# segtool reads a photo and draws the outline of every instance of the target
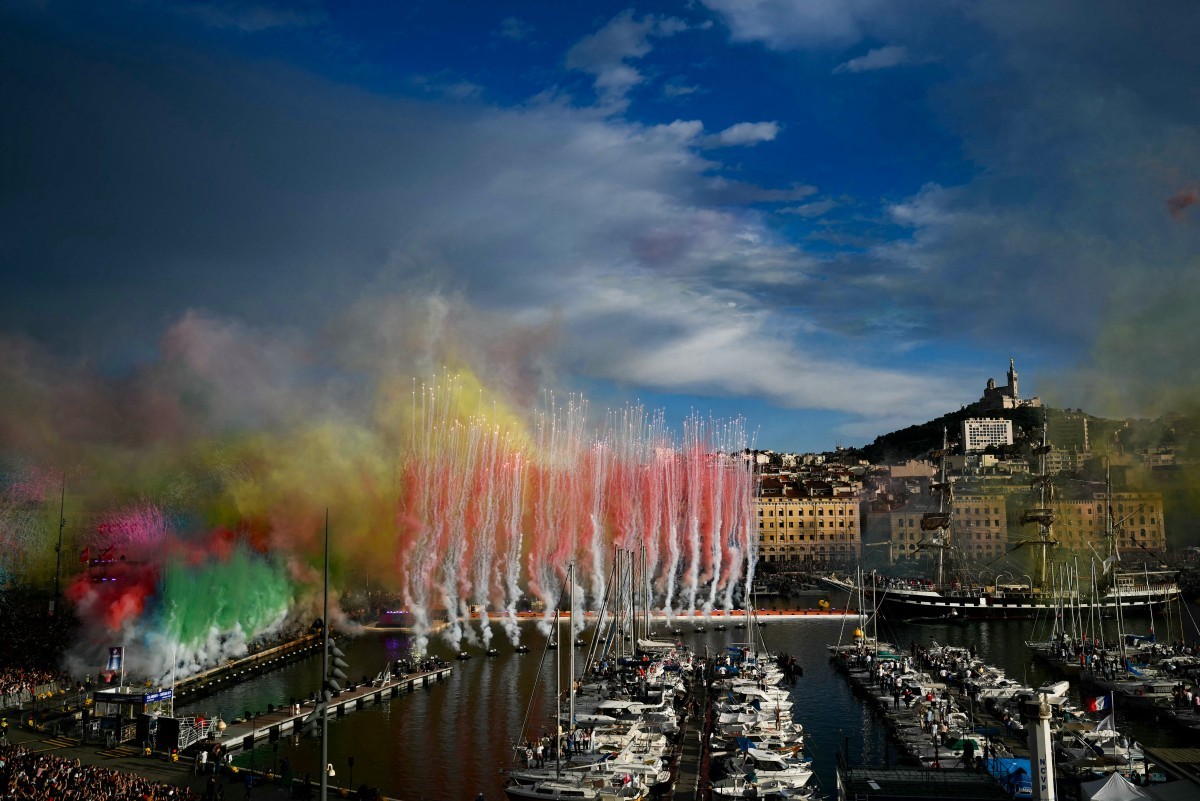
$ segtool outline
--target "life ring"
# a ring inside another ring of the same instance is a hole
[[[1136,695],[1139,696],[1143,696],[1145,692],[1141,689],[1137,689],[1136,691]]]

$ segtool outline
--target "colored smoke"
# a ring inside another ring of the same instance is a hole
[[[518,611],[538,609],[544,627],[561,605],[581,614],[603,602],[617,550],[644,550],[648,570],[642,586],[655,608],[670,616],[704,614],[741,602],[742,561],[753,544],[753,467],[739,456],[748,445],[744,424],[692,418],[675,434],[660,415],[632,406],[594,423],[582,397],[545,395],[540,404],[523,405],[533,396],[513,365],[513,348],[497,361],[497,345],[474,353],[446,322],[454,317],[444,305],[395,307],[376,301],[341,318],[320,345],[190,313],[165,332],[158,359],[121,378],[103,377],[21,340],[0,340],[0,433],[9,472],[0,506],[0,536],[11,551],[46,560],[64,473],[66,477],[67,593],[85,629],[68,665],[81,676],[101,668],[106,646],[126,645],[128,671],[156,680],[187,675],[244,652],[255,641],[306,628],[319,616],[325,515],[329,510],[334,626],[347,630],[336,598],[363,588],[400,594],[415,624],[417,649],[424,649],[437,628],[448,643],[490,645],[497,624],[512,643],[519,641]],[[412,378],[427,362],[455,365],[423,385]],[[567,567],[574,564],[576,596],[565,599]]]

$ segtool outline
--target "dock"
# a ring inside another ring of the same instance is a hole
[[[273,647],[262,650],[237,659],[231,660],[211,669],[181,679],[174,686],[174,694],[177,701],[187,701],[212,693],[260,674],[274,670],[289,662],[320,652],[321,638],[320,634],[307,634]]]
[[[711,699],[707,684],[703,679],[693,679],[687,693],[695,704],[689,703],[689,712],[684,722],[679,750],[674,766],[672,788],[668,796],[671,801],[695,801],[706,797],[708,768],[707,759],[707,748],[712,728]]]
[[[239,719],[226,725],[223,733],[217,735],[218,740],[228,751],[249,750],[255,742],[262,740],[272,742],[287,734],[300,731],[304,718],[314,710],[314,702],[309,700],[295,706],[282,706],[254,716],[249,720]],[[430,670],[391,678],[381,684],[375,682],[354,686],[343,691],[329,701],[329,718],[338,718],[371,704],[377,704],[442,680],[451,673],[452,666],[447,665]]]

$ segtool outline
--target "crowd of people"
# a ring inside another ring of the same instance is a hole
[[[183,801],[198,801],[196,794],[187,788],[149,780],[134,774],[81,764],[78,760],[67,759],[42,752],[32,752],[20,745],[0,742],[0,796],[13,801],[43,801],[50,798],[65,801]]]
[[[52,687],[65,687],[75,684],[71,680],[60,672],[46,669],[23,667],[0,668],[0,698],[9,699],[21,698],[24,693],[33,694],[41,688]]]

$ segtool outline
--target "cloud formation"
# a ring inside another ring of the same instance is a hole
[[[583,38],[567,52],[566,67],[593,75],[596,92],[601,106],[613,112],[622,110],[626,104],[626,95],[635,86],[644,81],[644,77],[632,63],[648,54],[652,49],[651,40],[672,36],[687,29],[687,24],[679,18],[648,15],[636,20],[632,9],[627,9],[597,31]]]
[[[1200,67],[1197,51],[1176,31],[1200,24],[1200,9],[1178,1],[1156,6],[1148,17],[1117,3],[1104,3],[1103,14],[1081,2],[1046,4],[1025,2],[959,7],[930,0],[904,16],[870,0],[841,3],[777,3],[770,0],[706,0],[721,15],[735,41],[757,43],[774,50],[825,53],[883,40],[893,43],[837,63],[834,73],[850,73],[913,62],[913,52],[936,53],[955,64],[955,79],[942,82],[932,94],[941,121],[953,130],[974,172],[955,183],[931,182],[901,197],[881,198],[877,219],[845,221],[821,232],[826,241],[856,243],[836,250],[820,273],[839,277],[795,296],[820,327],[835,328],[834,313],[861,331],[900,329],[909,343],[942,336],[945,330],[983,346],[1004,344],[1012,351],[1057,353],[1067,369],[1043,371],[1041,394],[1051,402],[1122,416],[1165,408],[1159,398],[1195,391],[1200,382],[1159,366],[1189,363],[1190,337],[1179,335],[1191,313],[1167,298],[1178,297],[1181,276],[1193,268],[1200,237],[1193,226],[1169,225],[1185,216],[1195,196],[1177,189],[1200,169],[1199,119],[1186,76]],[[787,216],[816,216],[822,205],[781,208]],[[1160,355],[1151,363],[1131,355],[1140,344]],[[1108,354],[1125,353],[1121,366]]]
[[[712,147],[752,146],[764,142],[772,141],[779,135],[780,127],[776,121],[752,123],[748,122],[738,123],[723,130],[705,140],[705,146]]]
[[[338,15],[221,17],[231,5],[193,5],[197,39],[185,40],[177,12],[154,48],[113,22],[103,37],[49,15],[27,14],[0,30],[0,101],[23,121],[0,132],[6,179],[0,189],[0,236],[12,274],[6,324],[113,371],[137,367],[166,331],[206,315],[253,330],[328,331],[348,310],[372,306],[380,316],[434,308],[425,324],[454,332],[457,353],[509,366],[513,386],[591,384],[676,398],[765,398],[770,408],[832,408],[856,431],[893,421],[904,404],[914,420],[978,396],[979,355],[1017,353],[1028,376],[1063,376],[1037,390],[1051,401],[1084,406],[1100,372],[1075,380],[1072,362],[1154,389],[1163,383],[1144,363],[1114,373],[1112,331],[1136,342],[1178,342],[1186,307],[1175,305],[1200,245],[1192,217],[1200,124],[1189,79],[1200,67],[1188,31],[1200,26],[1200,10],[1179,0],[1139,12],[1106,1],[1100,13],[1080,1],[975,5],[920,0],[901,9],[882,0],[707,0],[680,18],[621,10],[560,25],[531,9],[519,18],[497,14],[438,43],[456,52],[380,64],[334,36]],[[1113,409],[1152,405],[1149,390],[1112,393]],[[538,47],[512,47],[537,28]],[[499,323],[515,323],[518,334],[494,336]],[[920,61],[928,70],[884,69]],[[278,48],[244,56],[268,40]]]
[[[90,347],[101,359],[139,335],[150,345],[164,325],[195,326],[190,308],[282,329],[307,329],[371,298],[453,298],[441,319],[455,319],[457,352],[477,365],[505,365],[487,376],[527,399],[533,385],[553,386],[571,375],[666,393],[697,391],[732,396],[763,394],[784,407],[820,406],[856,415],[876,414],[891,401],[932,409],[905,374],[857,364],[833,344],[816,353],[790,337],[807,323],[778,314],[770,297],[779,287],[805,286],[814,262],[772,230],[766,217],[728,204],[793,202],[817,191],[810,185],[770,188],[719,178],[696,146],[701,141],[743,146],[772,140],[777,123],[737,124],[704,141],[700,122],[647,126],[557,106],[467,108],[365,96],[308,76],[248,70],[242,63],[207,64],[204,81],[140,55],[129,55],[129,70],[107,67],[86,50],[61,60],[26,44],[3,58],[25,63],[14,86],[30,126],[18,136],[29,169],[7,184],[6,203],[24,202],[30,211],[8,240],[23,263],[70,278],[79,292],[20,323],[66,338],[89,332]],[[72,258],[85,243],[68,237],[54,253],[40,249],[54,230],[88,231],[110,206],[103,183],[80,184],[59,153],[87,149],[88,131],[68,126],[51,147],[41,133],[56,127],[64,99],[96,115],[110,133],[101,165],[156,164],[156,169],[121,174],[121,218],[86,240],[87,265]],[[622,15],[616,25],[626,33],[591,45],[590,55],[642,53],[644,38],[679,26]],[[555,329],[553,339],[530,334],[510,358],[487,320],[506,320],[531,332]],[[139,101],[136,115],[127,100],[147,74],[162,82],[171,104]],[[68,98],[41,99],[28,76],[37,68],[62,79]],[[188,351],[186,357],[253,381],[254,366]],[[855,376],[890,388],[882,395],[856,389]],[[55,289],[38,289],[31,271],[26,292],[49,300]],[[232,350],[243,336],[232,327],[224,340]],[[405,314],[382,306],[380,315]]]
[[[853,58],[840,64],[832,70],[834,74],[851,73],[858,73],[890,68],[896,66],[913,63],[916,61],[905,46],[889,45],[873,49],[864,55]]]

